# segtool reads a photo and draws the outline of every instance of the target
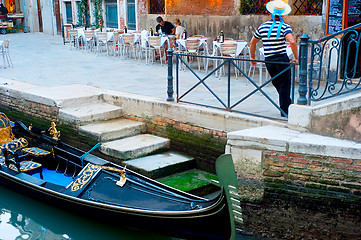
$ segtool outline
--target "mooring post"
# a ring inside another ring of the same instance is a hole
[[[173,95],[174,91],[173,86],[173,59],[172,61],[173,55],[173,51],[170,47],[167,51],[168,55],[168,76],[167,81],[168,79],[168,85],[167,92],[168,96],[167,101],[174,101]]]
[[[299,63],[300,67],[299,72],[299,88],[298,93],[299,91],[299,97],[297,101],[297,104],[303,105],[307,105],[307,100],[306,96],[307,92],[307,70],[308,50],[308,43],[309,37],[307,34],[303,34],[300,38],[301,39],[300,46]]]

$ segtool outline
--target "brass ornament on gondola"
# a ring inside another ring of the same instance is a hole
[[[53,136],[51,137],[55,140],[59,140],[60,134],[60,130],[59,132],[56,128],[56,126],[55,122],[51,122],[51,127],[49,129],[49,134]]]

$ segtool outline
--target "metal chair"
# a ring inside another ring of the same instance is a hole
[[[257,67],[259,70],[259,85],[261,85],[263,81],[263,70],[265,70],[265,78],[266,80],[268,76],[270,79],[270,77],[267,70],[265,63],[261,62],[257,62]],[[262,46],[258,51],[259,55],[259,59],[263,61],[265,60],[264,52],[264,48]],[[250,67],[248,75],[250,76],[251,69],[252,71],[253,69],[252,76],[252,80],[254,77],[255,68]]]
[[[236,54],[237,44],[235,43],[230,43],[224,42],[226,43],[222,43],[220,49],[220,53],[222,57],[227,57],[236,58]],[[224,71],[224,65],[220,70],[220,76],[222,76],[222,71]],[[236,67],[235,68],[235,73],[237,79],[238,76],[238,71]]]
[[[107,43],[108,49],[110,49],[111,54],[115,57],[116,55],[120,56],[121,54],[121,37],[119,32],[114,32],[112,37],[111,38]]]
[[[124,60],[128,49],[128,56],[130,56],[130,50],[132,50],[134,58],[136,58],[136,54],[135,51],[136,47],[134,39],[136,35],[127,33],[122,35],[123,43],[123,48],[122,55],[123,53],[123,58]]]
[[[100,52],[102,47],[105,47],[108,53],[107,37],[107,33],[105,32],[98,32],[96,35],[97,50],[97,54],[101,53]]]
[[[156,52],[157,50],[159,51],[160,61],[162,66],[162,62],[163,56],[165,59],[165,50],[161,43],[161,37],[159,36],[150,36],[148,37],[149,51],[149,59],[151,59],[151,53],[153,53],[153,58],[152,56],[153,63],[154,63],[156,56]],[[162,57],[162,52],[164,53]]]
[[[75,29],[71,29],[70,31],[69,29],[69,33],[70,43],[71,43],[70,45],[71,49],[73,47],[77,49],[79,48],[79,44],[78,31]]]
[[[6,68],[8,66],[13,68],[14,67],[10,56],[9,49],[9,44],[10,40],[4,40],[2,47],[2,52],[4,64],[4,68]]]
[[[85,45],[84,50],[92,51],[94,49],[95,45],[94,39],[95,41],[94,31],[92,30],[85,30],[84,33],[85,37],[84,41]]]
[[[195,55],[199,55],[199,50],[200,40],[196,38],[188,38],[186,41],[186,51],[184,51],[188,54]],[[197,58],[198,66],[199,71],[200,69],[200,65],[199,58]],[[191,57],[185,59],[187,63],[189,62]],[[191,63],[192,65],[192,62]]]

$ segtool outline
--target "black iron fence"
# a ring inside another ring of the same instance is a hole
[[[192,55],[179,53],[175,53],[170,48],[168,51],[168,101],[174,101],[174,92],[176,96],[175,100],[178,102],[188,103],[196,105],[219,109],[256,116],[279,119],[281,115],[288,116],[280,107],[277,100],[275,100],[263,89],[276,78],[291,68],[292,74],[291,101],[294,102],[295,76],[295,68],[296,64],[292,63],[276,63],[287,65],[286,69],[279,73],[274,78],[265,79],[263,83],[258,83],[250,76],[250,72],[240,67],[246,64],[250,64],[251,61],[255,61],[260,64],[266,63],[266,61],[216,56]],[[278,117],[246,111],[242,111],[242,108],[239,108],[240,105],[245,104],[245,101],[255,94],[259,94],[270,103],[281,114],[277,114]],[[207,62],[211,60],[220,62],[202,76],[201,76],[200,72],[193,69],[184,58],[198,58]],[[232,81],[236,81],[234,75],[237,70],[245,81],[250,85],[253,86],[246,94],[242,95],[238,93],[231,93]],[[226,93],[217,93],[217,89],[209,84],[208,83],[213,75],[217,74],[222,69],[226,76],[227,82]],[[195,91],[200,86],[213,96],[213,101],[208,101],[206,104],[201,102],[196,99],[192,101],[186,100],[186,98],[190,93]],[[179,75],[181,69],[181,65],[194,76],[195,82],[190,86],[181,90],[182,80]],[[175,71],[175,85],[173,82],[173,68]],[[231,72],[233,68],[235,72]]]
[[[311,104],[312,101],[319,101],[327,99],[356,91],[361,90],[360,66],[361,66],[360,58],[361,54],[360,50],[361,36],[361,31],[356,28],[361,28],[361,23],[349,28],[318,40],[310,40],[306,34],[301,37],[299,60],[300,64],[299,80],[300,78],[299,89],[299,97],[297,102],[300,104]]]
[[[266,79],[263,83],[257,83],[249,73],[249,72],[239,67],[245,64],[249,64],[251,60],[247,59],[215,56],[204,56],[175,53],[169,48],[168,53],[168,101],[174,101],[174,94],[175,92],[177,102],[182,102],[252,115],[270,118],[276,118],[265,114],[259,114],[247,111],[243,111],[239,106],[244,105],[246,100],[255,94],[259,94],[270,103],[284,115],[285,115],[276,101],[263,89],[276,77],[283,73],[283,71],[273,78]],[[299,96],[297,100],[297,104],[309,105],[313,102],[320,101],[361,90],[361,53],[360,49],[361,41],[361,23],[352,27],[318,40],[310,40],[306,34],[302,36],[299,48],[299,71],[296,75],[296,64],[292,63],[278,63],[281,64],[288,64],[286,70],[292,69],[292,77],[291,98],[293,104],[294,98],[295,87],[298,87]],[[216,65],[208,72],[202,76],[187,63],[184,58],[196,58],[220,61],[221,63]],[[239,72],[249,85],[254,87],[243,95],[231,91],[232,85],[232,81],[235,81],[231,68]],[[227,82],[226,93],[217,93],[216,89],[209,84],[209,79],[221,69],[225,69]],[[214,101],[205,103],[198,102],[197,98],[190,101],[185,98],[192,92],[194,92],[200,86],[212,95]],[[179,76],[180,68],[181,63],[186,70],[191,72],[195,80],[194,84],[186,88],[181,90],[182,80]],[[175,86],[173,83],[173,68],[175,71]],[[265,61],[255,60],[258,63],[266,63]],[[297,77],[298,81],[294,82]]]

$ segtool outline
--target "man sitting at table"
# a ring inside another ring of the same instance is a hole
[[[175,28],[172,23],[168,22],[169,21],[164,21],[162,17],[158,16],[156,19],[156,20],[158,24],[156,27],[156,33],[160,34],[159,33],[160,28],[162,33],[162,34],[169,35],[174,35],[175,32]]]
[[[7,20],[7,16],[8,12],[7,8],[2,4],[4,3],[0,3],[0,20]]]

